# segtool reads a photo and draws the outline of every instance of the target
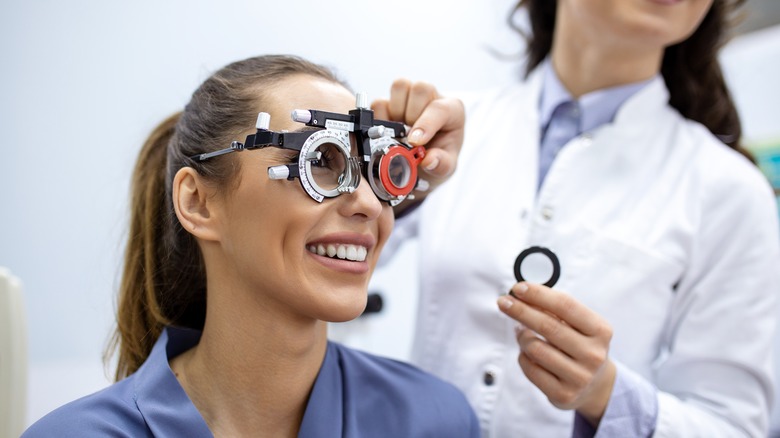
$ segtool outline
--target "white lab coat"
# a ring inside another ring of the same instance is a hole
[[[623,370],[656,386],[659,409],[655,437],[765,436],[772,393],[770,357],[780,289],[780,241],[774,194],[756,167],[717,140],[703,126],[684,119],[668,105],[668,91],[660,77],[628,100],[617,114],[614,122],[572,140],[558,155],[537,195],[539,125],[537,108],[541,77],[538,70],[524,83],[465,100],[467,111],[466,139],[455,174],[409,216],[399,219],[388,247],[416,234],[419,238],[421,290],[412,359],[417,365],[455,383],[465,392],[479,415],[484,437],[560,437],[570,434],[574,413],[557,409],[526,379],[517,363],[518,350],[511,320],[499,312],[495,300],[515,283],[512,265],[520,251],[534,244],[551,248],[560,258],[563,273],[555,289],[566,291],[606,318],[615,329],[609,355]],[[493,375],[493,385],[486,384],[485,373]]]

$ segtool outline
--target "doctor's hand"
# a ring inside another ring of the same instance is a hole
[[[389,100],[379,99],[372,103],[375,119],[399,121],[411,126],[407,139],[412,146],[424,146],[427,154],[419,165],[420,177],[431,185],[427,191],[414,191],[415,198],[420,201],[432,190],[446,180],[455,171],[457,160],[464,138],[465,110],[461,101],[454,98],[447,98],[440,96],[435,87],[430,84],[422,82],[414,82],[404,79],[398,79],[392,85]],[[401,207],[408,203],[404,202],[397,207]]]
[[[569,295],[541,285],[522,282],[513,285],[511,294],[500,297],[497,302],[501,311],[521,324],[516,333],[517,341],[520,347],[519,364],[528,379],[544,393],[553,405],[561,409],[574,409],[593,425],[597,426],[605,411],[610,397],[616,374],[615,364],[607,356],[613,329],[605,319]]]

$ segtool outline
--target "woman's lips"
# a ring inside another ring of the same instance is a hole
[[[344,259],[328,257],[327,255],[321,255],[308,251],[306,252],[316,261],[326,267],[340,272],[352,274],[364,274],[369,272],[370,267],[368,261],[356,261]]]

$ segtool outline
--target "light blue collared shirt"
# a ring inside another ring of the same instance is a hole
[[[329,341],[324,360],[310,396],[299,432],[299,437],[413,437],[418,436],[479,438],[479,425],[476,416],[463,395],[453,386],[408,364],[356,351]],[[23,434],[23,438],[42,437],[213,437],[212,433],[169,367],[169,360],[196,345],[201,337],[198,331],[168,327],[157,341],[149,357],[135,373],[103,390],[65,405],[38,421]]]
[[[539,106],[541,140],[538,187],[540,187],[558,152],[572,139],[583,133],[587,133],[613,121],[618,110],[626,100],[647,85],[653,79],[590,92],[575,100],[561,82],[548,57],[542,66],[544,74]]]

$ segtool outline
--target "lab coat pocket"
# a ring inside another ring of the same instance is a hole
[[[577,291],[572,291],[577,298],[610,322],[614,332],[611,348],[612,355],[645,374],[649,372],[649,365],[657,354],[662,333],[674,296],[674,288],[682,275],[684,267],[682,262],[665,255],[658,248],[649,244],[623,241],[593,230],[586,230],[580,234],[577,263],[574,263],[572,275]]]

